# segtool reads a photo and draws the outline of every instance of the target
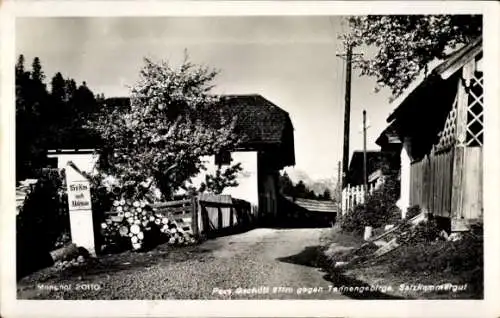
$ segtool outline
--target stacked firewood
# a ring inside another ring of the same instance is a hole
[[[161,242],[150,242],[154,240],[168,241],[170,245],[188,244],[192,244],[196,242],[191,231],[182,229],[175,220],[156,212],[147,201],[140,200],[134,201],[123,199],[114,201],[111,216],[104,221],[101,225],[102,233],[105,244],[116,244],[116,243],[130,240],[131,245],[134,250],[140,250],[147,244],[155,244]]]

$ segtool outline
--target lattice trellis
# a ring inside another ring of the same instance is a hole
[[[466,90],[467,94],[467,117],[465,146],[482,146],[483,144],[484,121],[483,82],[483,77],[482,72],[478,72],[476,71],[470,80],[470,83]],[[457,121],[458,93],[454,100],[452,108],[448,114],[443,128],[438,135],[438,142],[434,145],[433,150],[435,152],[446,150],[457,144]]]
[[[483,146],[484,118],[483,113],[484,113],[483,90],[483,76],[482,72],[475,72],[473,77],[471,79],[468,91],[467,120],[466,133],[467,133],[466,140],[466,146]]]
[[[456,95],[451,109],[447,116],[443,130],[438,133],[439,139],[438,143],[434,145],[434,151],[440,151],[448,149],[455,145],[456,139],[456,131],[457,109],[457,97]]]

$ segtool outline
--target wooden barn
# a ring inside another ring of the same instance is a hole
[[[483,213],[482,174],[484,105],[483,100],[482,38],[478,38],[457,51],[427,74],[414,82],[404,94],[394,101],[395,109],[387,120],[389,124],[379,137],[377,143],[383,150],[400,152],[401,166],[400,176],[401,184],[400,203],[403,208],[403,216],[408,207],[419,205],[421,209],[443,220],[452,231],[466,231],[471,223],[482,222]]]

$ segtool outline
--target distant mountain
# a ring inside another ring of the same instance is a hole
[[[332,178],[313,179],[304,171],[300,169],[292,168],[285,169],[285,170],[294,184],[297,184],[301,179],[308,188],[312,190],[317,194],[323,194],[324,190],[328,188],[333,195],[336,187],[336,179]]]

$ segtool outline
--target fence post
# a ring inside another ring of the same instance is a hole
[[[198,207],[196,195],[193,195],[191,199],[191,215],[192,219],[191,223],[193,231],[193,235],[196,237],[199,236],[198,214]]]
[[[361,196],[359,185],[355,187],[355,192],[356,198],[355,205],[357,205],[361,203],[361,201],[360,194]]]
[[[346,208],[346,212],[350,210],[351,206],[351,189],[349,184],[348,183],[346,193],[347,203]]]
[[[346,189],[344,189],[346,188],[342,189],[341,194],[341,214],[344,214],[346,209]]]
[[[352,192],[353,198],[352,207],[356,206],[358,203],[358,196],[359,198],[358,192],[358,188],[359,187],[355,186],[352,188]]]

